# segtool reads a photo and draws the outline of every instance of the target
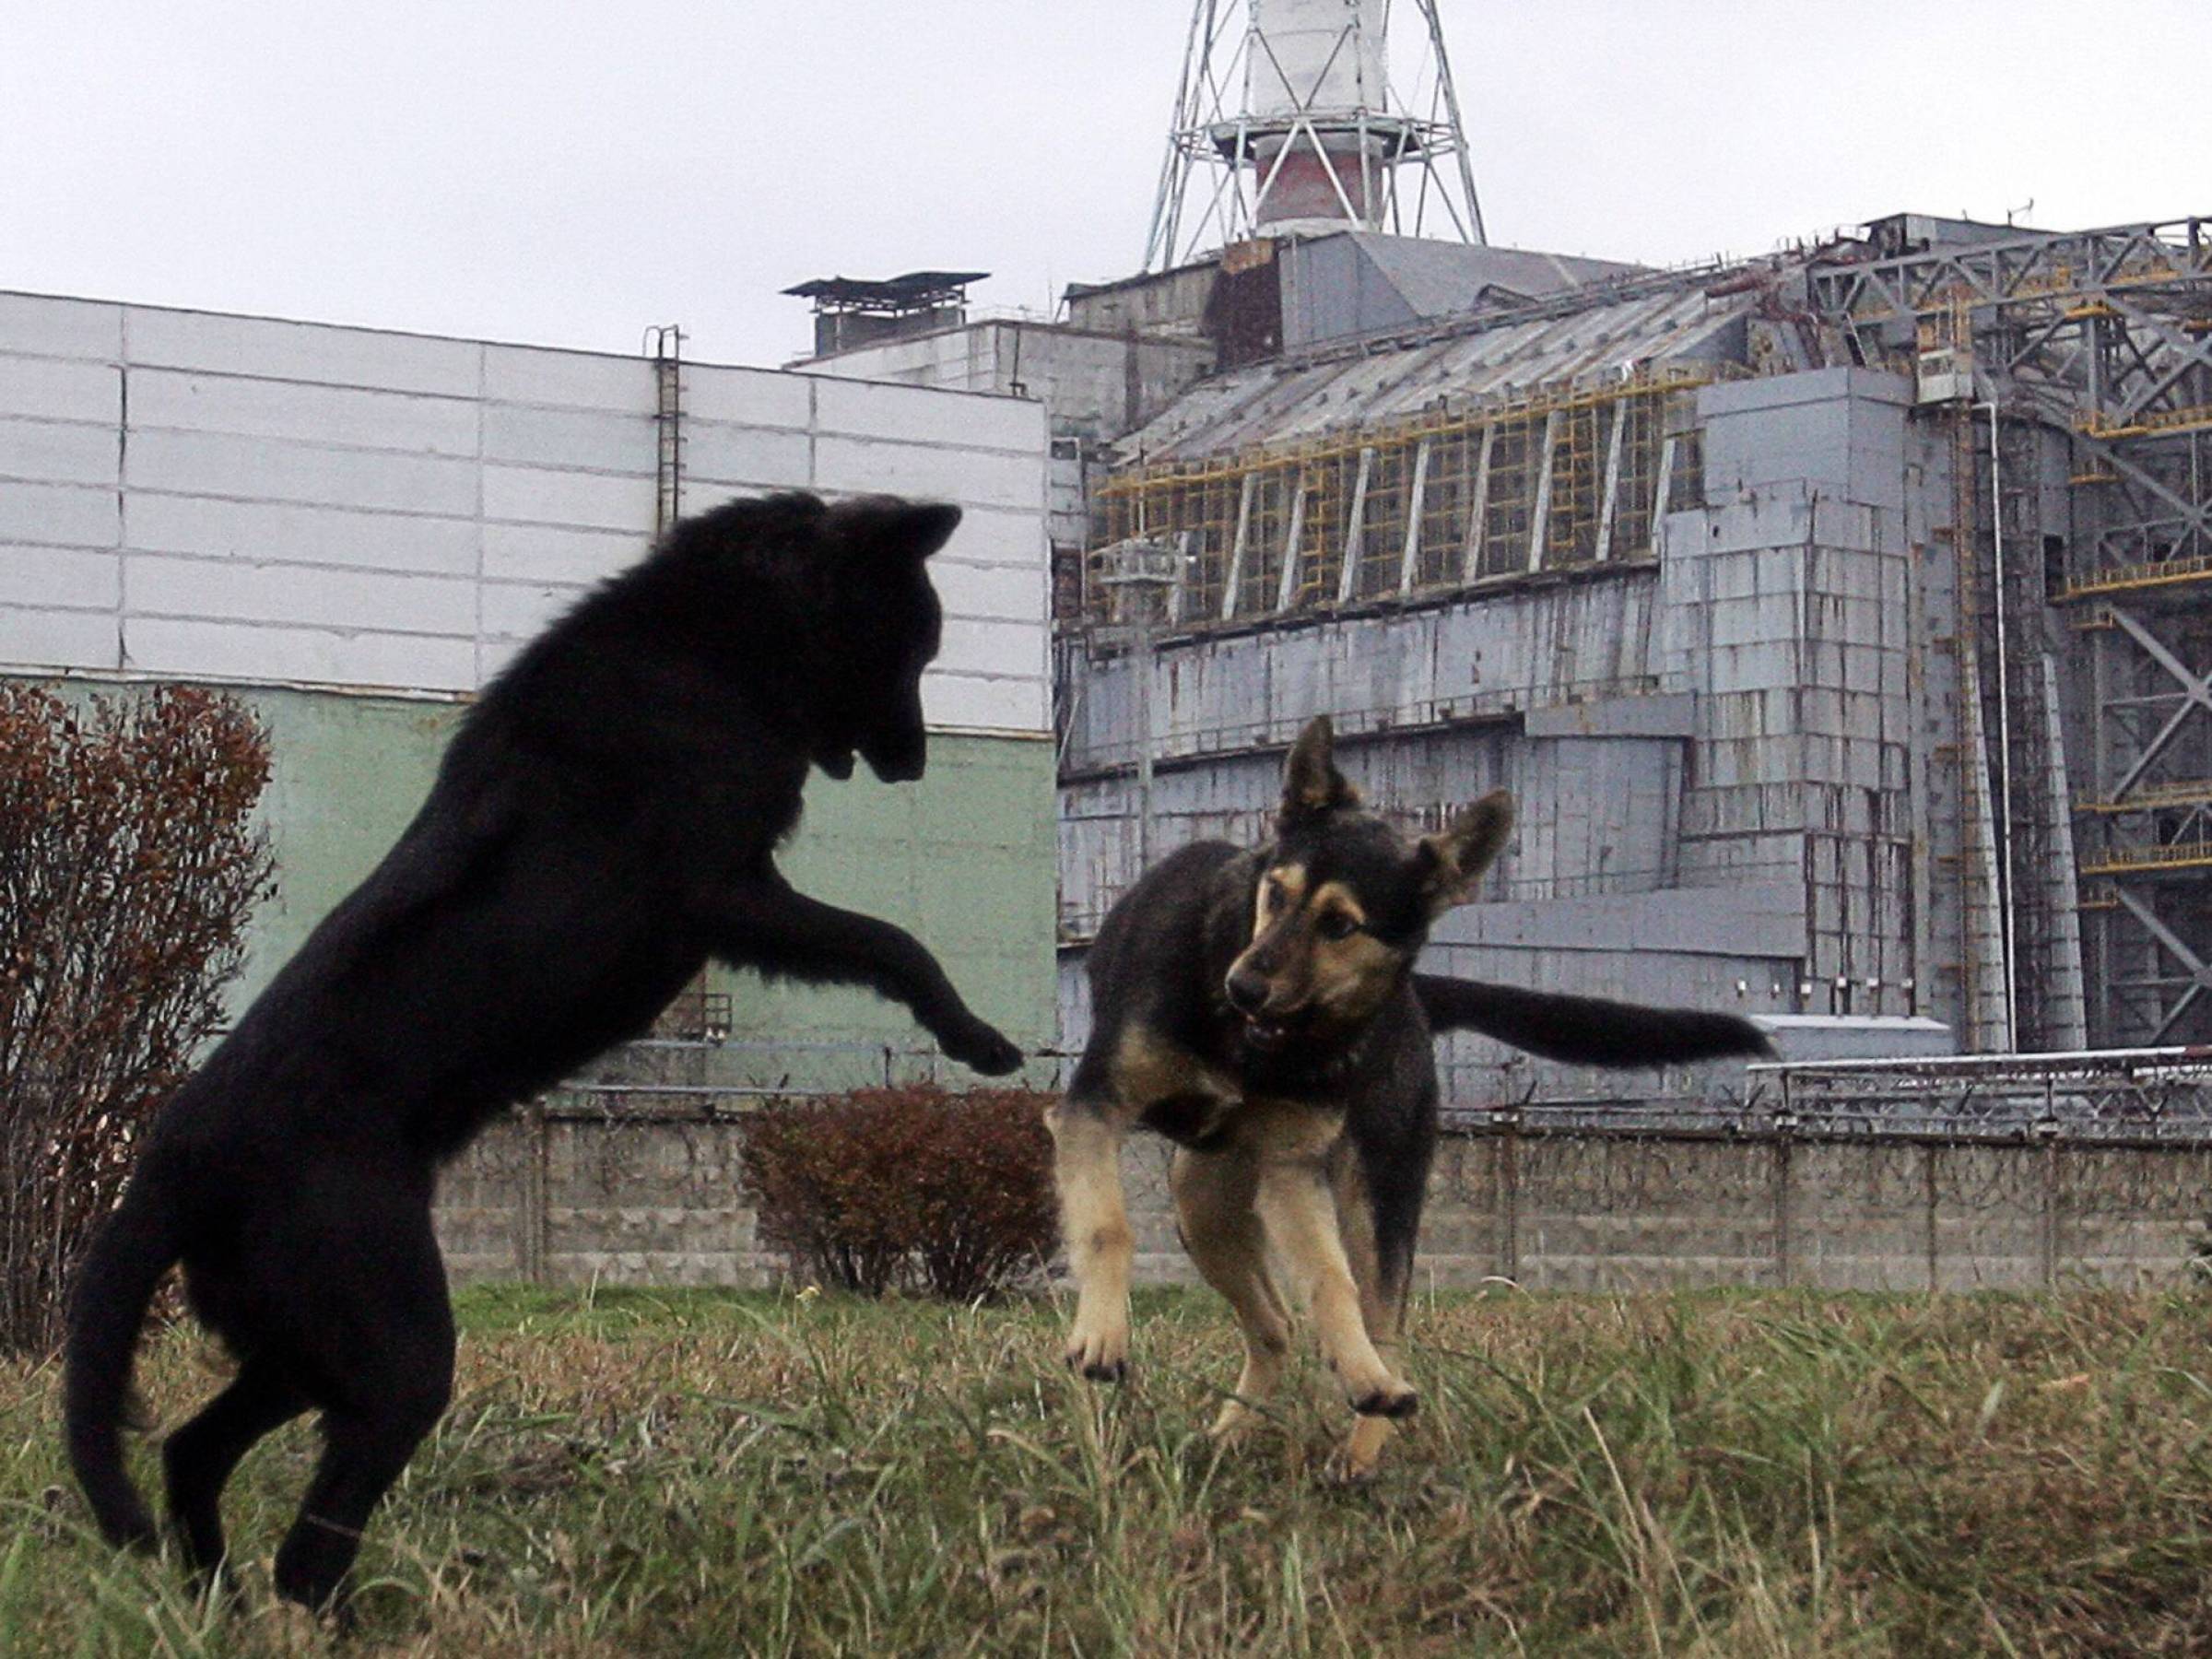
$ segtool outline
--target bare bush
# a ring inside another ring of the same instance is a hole
[[[128,700],[96,699],[81,712],[32,685],[0,682],[0,1352],[43,1353],[57,1342],[65,1287],[89,1231],[118,1198],[139,1130],[186,1074],[194,1053],[220,1023],[223,989],[240,969],[243,925],[270,886],[271,856],[251,814],[269,774],[266,734],[234,699],[176,687]]]
[[[911,1086],[765,1107],[747,1120],[741,1156],[745,1184],[757,1206],[760,1237],[787,1253],[800,1276],[870,1295],[905,1288],[965,1301],[997,1292],[1047,1256],[1057,1236],[1049,1137],[1041,1119],[1049,1096],[1012,1088],[951,1093],[933,1086]]]

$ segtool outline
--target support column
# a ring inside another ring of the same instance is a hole
[[[1542,569],[1547,538],[1558,433],[1561,419],[1561,411],[1555,409],[1547,417],[1542,440],[1543,452],[1530,527],[1526,569],[1533,572]]]
[[[1375,450],[1370,447],[1360,450],[1347,520],[1336,600],[1339,605],[1347,604],[1357,593],[1364,535],[1364,518],[1367,496]]]
[[[1604,477],[1601,509],[1594,547],[1594,561],[1604,562],[1609,559],[1616,519],[1620,466],[1630,401],[1624,397],[1612,404],[1612,422]]]
[[[1462,581],[1472,584],[1479,576],[1487,533],[1487,518],[1491,465],[1497,429],[1495,424],[1485,427],[1480,443],[1464,547]]]
[[[1417,444],[1413,476],[1409,489],[1399,572],[1398,592],[1403,596],[1412,593],[1417,582],[1426,486],[1433,440],[1424,436]]]
[[[1218,614],[1222,621],[1233,620],[1238,606],[1257,477],[1257,473],[1247,472],[1242,481],[1237,523]]]

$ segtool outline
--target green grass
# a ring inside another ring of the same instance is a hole
[[[1753,1293],[1615,1298],[1444,1297],[1417,1307],[1410,1364],[1424,1411],[1368,1488],[1331,1487],[1322,1466],[1346,1415],[1310,1365],[1253,1439],[1218,1453],[1200,1432],[1235,1369],[1235,1341],[1218,1302],[1194,1292],[1140,1299],[1137,1381],[1112,1394],[1072,1384],[1056,1367],[1060,1310],[1041,1304],[987,1309],[691,1292],[563,1294],[502,1288],[466,1294],[459,1398],[370,1532],[357,1651],[446,1654],[1031,1653],[1783,1654],[2212,1652],[2212,1302],[2197,1295],[1918,1299]],[[198,1609],[162,1564],[113,1558],[90,1537],[57,1454],[53,1369],[0,1368],[0,1652],[246,1655],[313,1650],[323,1640],[270,1605],[265,1563],[303,1482],[313,1436],[296,1425],[249,1459],[229,1505],[244,1598],[228,1617]],[[155,1338],[142,1368],[154,1414],[173,1424],[220,1371],[204,1343],[182,1329]]]

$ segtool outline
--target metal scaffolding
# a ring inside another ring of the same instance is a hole
[[[1992,770],[2010,776],[1993,818],[1999,847],[2010,850],[2016,890],[1999,904],[2008,928],[2044,944],[2064,935],[2066,905],[2047,902],[2040,914],[2017,885],[2023,864],[2050,877],[2032,885],[2057,895],[2076,875],[2098,885],[2073,912],[2086,924],[2092,1034],[2106,1042],[2152,1043],[2212,1035],[2212,899],[2202,873],[2212,860],[2212,222],[2194,218],[2080,233],[2041,233],[1817,265],[1809,276],[1812,306],[1842,321],[1860,357],[1918,372],[1924,403],[1953,402],[1956,423],[1986,411],[1990,440],[1955,439],[1952,465],[1976,471],[1955,530],[1982,650],[1998,649],[2000,664],[1981,700],[2004,712],[2008,731],[1985,731]],[[2063,754],[2041,710],[2070,680],[2075,763],[2088,778],[2070,814],[2043,811],[2041,797],[2065,794]],[[2062,435],[2070,455],[2062,495],[2041,486],[2035,451],[2039,434]],[[2046,604],[2060,606],[2086,650],[2044,649]],[[1916,363],[1899,362],[1900,324],[1916,321]],[[2016,988],[2032,989],[2034,962],[2007,957]],[[2032,1007],[2023,1018],[2022,1042],[2040,1037]],[[1992,639],[2008,628],[2011,650]]]
[[[1559,383],[1468,406],[1438,408],[1411,420],[1340,431],[1309,442],[1124,470],[1099,489],[1106,544],[1145,537],[1171,544],[1182,556],[1166,614],[1181,629],[1441,595],[1498,580],[1653,558],[1664,512],[1693,504],[1701,470],[1692,411],[1695,390],[1731,371],[1729,364],[1660,365],[1591,383]]]
[[[1409,75],[1394,81],[1386,39],[1390,6],[1369,0],[1317,6],[1295,0],[1195,0],[1143,266],[1156,272],[1308,216],[1406,235],[1436,234],[1479,246],[1487,241],[1436,0],[1413,0],[1421,45]]]

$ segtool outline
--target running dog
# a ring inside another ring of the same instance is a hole
[[[1473,1029],[1556,1059],[1595,1065],[1653,1065],[1770,1052],[1756,1026],[1732,1016],[1547,995],[1412,971],[1434,919],[1465,900],[1511,834],[1511,799],[1497,791],[1457,814],[1443,831],[1412,842],[1369,810],[1333,762],[1331,724],[1324,715],[1305,726],[1287,759],[1275,844],[1254,852],[1218,841],[1185,846],[1147,872],[1107,915],[1088,959],[1095,1027],[1065,1098],[1050,1111],[1065,1239],[1078,1293],[1067,1362],[1091,1380],[1119,1381],[1127,1369],[1132,1241],[1118,1166],[1130,1130],[1148,1128],[1176,1142],[1169,1178],[1182,1241],[1201,1275],[1230,1302],[1247,1344],[1242,1373],[1213,1428],[1217,1438],[1236,1434],[1277,1380],[1288,1348],[1289,1315],[1270,1264],[1279,1262],[1358,1417],[1337,1461],[1348,1478],[1371,1474],[1394,1422],[1418,1406],[1395,1358],[1440,1110],[1431,1032]]]
[[[488,686],[451,744],[427,803],[382,864],[317,929],[157,1118],[122,1203],[87,1254],[75,1291],[65,1383],[67,1449],[105,1536],[118,1545],[150,1541],[155,1525],[123,1467],[120,1434],[138,1329],[160,1277],[182,1260],[191,1307],[237,1356],[236,1379],[165,1443],[166,1499],[190,1565],[204,1577],[224,1559],[220,1491],[252,1444],[310,1408],[322,1411],[323,1456],[274,1568],[279,1594],[317,1609],[333,1604],[370,1514],[449,1403],[455,1336],[430,1212],[437,1171],[496,1115],[644,1029],[710,958],[808,982],[860,983],[905,1005],[954,1059],[994,1076],[1021,1063],[1017,1046],[969,1010],[931,953],[895,925],[801,896],[776,871],[773,852],[796,823],[810,765],[844,779],[861,758],[887,782],[920,778],[926,748],[919,680],[939,646],[941,609],[923,562],[951,535],[959,510],[881,498],[838,503],[795,494],[736,501],[676,526],[647,559],[585,598]]]

